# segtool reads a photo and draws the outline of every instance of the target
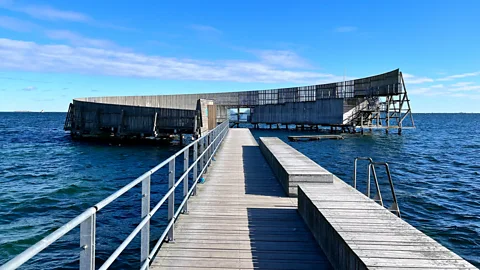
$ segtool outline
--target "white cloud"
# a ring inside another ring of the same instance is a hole
[[[336,28],[335,27],[334,31],[337,32],[341,33],[352,32],[356,31],[358,28],[354,26],[341,26]]]
[[[219,34],[223,32],[214,27],[206,25],[194,24],[192,25],[191,25],[188,27],[194,30],[199,32],[214,33]]]
[[[204,61],[192,59],[183,59],[166,57],[129,52],[124,52],[111,49],[98,49],[87,47],[76,47],[64,45],[44,45],[30,42],[7,39],[0,39],[0,69],[47,72],[72,72],[84,74],[97,74],[115,76],[142,77],[165,79],[223,81],[248,82],[261,82],[276,83],[281,82],[304,83],[310,83],[321,80],[337,79],[335,75],[310,71],[296,70],[292,71],[276,65],[266,63],[261,60],[257,61]]]
[[[82,46],[100,48],[120,48],[115,43],[108,40],[98,39],[94,39],[86,37],[68,30],[48,30],[44,32],[46,36],[52,39],[58,40],[62,40],[67,41],[76,46]]]
[[[459,97],[463,96],[468,97],[473,96],[471,95],[479,96],[480,90],[480,85],[477,85],[473,82],[457,82],[459,83],[452,84],[447,86],[440,84],[423,87],[418,88],[414,88],[408,91],[408,93],[413,94],[420,94],[426,96],[440,96]]]
[[[37,87],[33,86],[29,86],[22,89],[24,91],[33,91],[37,89]]]
[[[252,52],[259,57],[264,63],[283,67],[290,68],[303,68],[310,67],[306,60],[301,57],[294,52],[286,50],[258,50]]]
[[[433,82],[434,80],[430,78],[426,77],[418,77],[410,74],[404,73],[403,72],[403,77],[406,83],[409,84],[420,84],[429,82]]]
[[[474,82],[457,82],[459,83],[455,83],[450,86],[452,87],[462,87],[474,84]]]
[[[63,10],[59,9],[46,5],[38,5],[22,4],[16,1],[10,0],[0,0],[0,8],[6,9],[12,11],[26,14],[33,18],[50,21],[64,21],[82,23],[86,23],[93,26],[104,28],[114,29],[118,30],[127,31],[134,31],[134,29],[127,27],[117,25],[113,23],[107,23],[98,21],[86,14],[79,12],[67,10]]]
[[[58,21],[57,20],[65,21],[80,22],[88,22],[93,20],[87,15],[82,13],[72,11],[64,10],[57,9],[49,6],[41,5],[26,5],[18,4],[13,1],[0,1],[0,7],[13,11],[24,13],[30,16],[38,19]]]
[[[35,18],[49,20],[59,20],[77,22],[85,22],[92,21],[90,17],[82,13],[72,11],[60,10],[52,7],[46,6],[26,5],[28,6],[24,6],[15,8],[16,10],[27,14]]]
[[[480,76],[480,71],[476,71],[478,72],[473,72],[460,74],[448,76],[438,79],[438,81],[448,81],[462,78],[471,77]]]
[[[451,88],[448,89],[451,91],[471,91],[480,90],[480,85],[466,85],[462,86],[459,86]]]

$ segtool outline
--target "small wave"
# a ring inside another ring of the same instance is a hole
[[[58,189],[53,192],[49,193],[48,196],[66,195],[70,195],[77,194],[88,191],[88,188],[82,187],[75,184],[71,184],[71,185]]]

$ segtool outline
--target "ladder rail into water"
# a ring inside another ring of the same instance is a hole
[[[354,159],[353,187],[357,190],[357,160],[364,160],[368,161],[367,180],[367,189],[366,196],[370,199],[371,187],[370,189],[371,181],[371,175],[372,173],[376,189],[376,195],[374,200],[382,206],[384,206],[383,200],[382,196],[375,167],[377,165],[385,167],[386,172],[391,192],[393,201],[392,205],[387,209],[396,215],[401,219],[401,215],[397,199],[393,182],[389,165],[387,162],[374,162],[372,158],[368,157],[358,157]]]
[[[0,270],[16,269],[69,232],[80,225],[80,269],[86,269],[91,270],[95,269],[95,248],[96,214],[103,208],[111,203],[131,189],[141,183],[142,201],[141,221],[129,235],[110,256],[99,269],[107,269],[117,258],[133,239],[136,235],[141,234],[141,249],[140,253],[141,269],[147,269],[164,240],[174,241],[174,224],[180,214],[187,211],[190,196],[195,195],[197,183],[207,169],[229,130],[229,124],[228,119],[203,136],[197,139],[155,167],[145,173],[114,193],[74,218],[41,240],[0,267]],[[168,164],[169,189],[159,202],[151,210],[150,205],[150,176]],[[159,209],[168,200],[168,224],[155,246],[150,252],[150,229],[149,224],[151,219]],[[175,160],[183,154],[184,166],[183,174],[176,181],[175,174]],[[175,212],[175,190],[183,181],[183,200]],[[189,157],[190,149],[193,149],[193,161],[189,167]],[[192,186],[188,188],[188,180],[191,173],[194,180]]]

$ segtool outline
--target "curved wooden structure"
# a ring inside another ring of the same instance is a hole
[[[70,130],[74,137],[96,136],[113,137],[157,137],[163,134],[184,133],[199,134],[228,118],[228,108],[251,108],[251,123],[337,126],[351,128],[397,128],[401,131],[405,118],[410,117],[409,125],[414,126],[409,101],[401,71],[397,70],[365,78],[334,83],[277,89],[218,93],[142,96],[124,96],[75,98],[70,106],[64,129]],[[208,118],[213,118],[208,127]]]

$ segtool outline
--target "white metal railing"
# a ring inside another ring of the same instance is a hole
[[[112,264],[139,232],[141,236],[141,248],[140,253],[141,269],[148,269],[150,263],[164,240],[174,241],[174,224],[180,213],[187,211],[189,197],[195,194],[197,183],[210,164],[213,157],[227,133],[230,124],[226,121],[185,147],[164,161],[103,200],[88,209],[0,267],[0,270],[15,269],[23,264],[80,224],[80,269],[91,270],[95,269],[95,249],[96,213],[137,185],[142,182],[141,191],[142,195],[141,202],[142,206],[141,221],[122,243],[115,250],[99,269],[106,269]],[[168,191],[154,207],[150,210],[150,176],[168,164]],[[150,252],[150,220],[164,203],[168,199],[168,224],[155,246]],[[183,154],[184,160],[184,172],[176,182],[175,180],[175,159]],[[183,194],[184,198],[175,212],[175,190],[183,181]],[[193,147],[193,161],[189,166],[189,153]],[[193,184],[189,189],[188,178],[192,171]]]

